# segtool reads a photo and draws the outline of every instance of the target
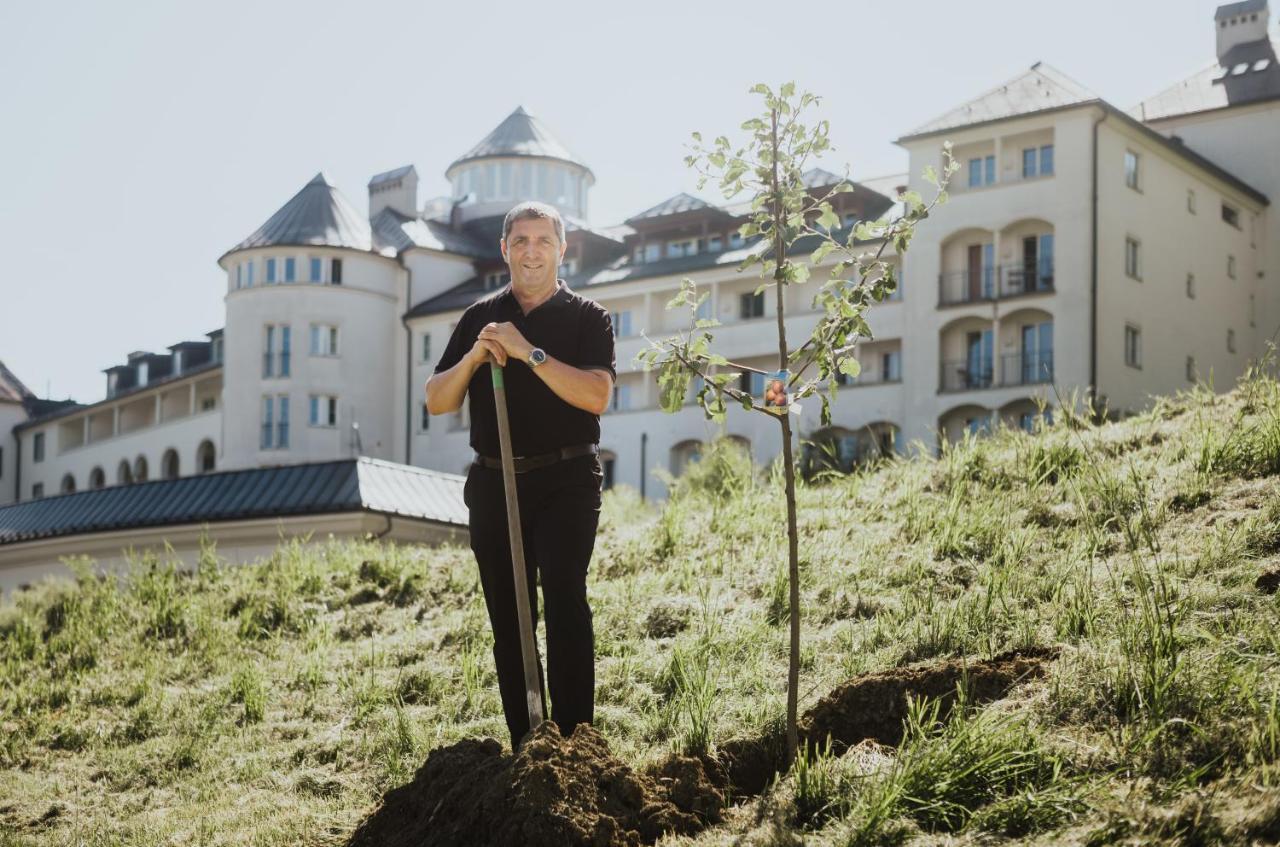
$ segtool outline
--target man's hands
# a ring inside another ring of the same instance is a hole
[[[478,338],[467,356],[477,365],[487,364],[492,360],[505,367],[507,359],[507,354],[504,348],[494,340],[483,338]]]
[[[512,357],[527,363],[529,354],[534,348],[511,322],[496,323],[491,321],[480,332],[472,354],[476,354],[476,347],[483,343],[487,345],[487,350],[493,353],[496,359],[500,351],[501,357],[497,359],[499,364],[505,366],[507,357]]]

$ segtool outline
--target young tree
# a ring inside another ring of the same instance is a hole
[[[801,123],[806,112],[819,105],[820,98],[808,92],[797,95],[794,83],[786,83],[776,92],[762,83],[750,90],[764,98],[764,113],[741,124],[747,139],[737,148],[724,135],[707,144],[698,132],[685,163],[699,173],[699,189],[713,178],[726,198],[750,195],[750,218],[739,230],[744,239],[759,238],[738,271],[757,266],[764,280],[754,293],[775,289],[779,366],[786,392],[781,398],[772,384],[766,398],[755,398],[731,384],[741,372],[760,372],[712,352],[714,319],[697,317],[698,307],[710,294],[698,294],[692,281],[686,278],[667,308],[688,307],[691,323],[687,331],[656,342],[636,356],[647,372],[656,369],[662,409],[672,414],[682,408],[694,376],[702,380],[695,399],[709,419],[723,421],[728,401],[738,403],[746,410],[775,415],[781,429],[787,512],[790,604],[790,652],[788,676],[786,766],[794,760],[798,743],[797,711],[800,640],[798,549],[792,414],[798,411],[796,404],[815,394],[820,397],[822,426],[831,424],[830,398],[837,395],[836,374],[859,375],[859,361],[853,356],[856,342],[873,337],[863,313],[872,303],[881,301],[896,289],[895,267],[883,254],[891,246],[899,257],[905,253],[917,223],[927,217],[933,206],[946,201],[946,184],[959,165],[952,159],[949,142],[943,144],[943,175],[928,167],[922,177],[938,189],[934,200],[927,205],[916,191],[906,191],[897,198],[904,206],[901,217],[860,223],[844,236],[831,201],[836,195],[854,190],[847,180],[819,192],[805,186],[802,177],[806,164],[830,149],[828,120]],[[789,351],[785,324],[784,287],[807,283],[817,268],[830,272],[812,300],[821,314],[809,337],[798,348]],[[817,245],[802,256],[789,251],[803,238]]]

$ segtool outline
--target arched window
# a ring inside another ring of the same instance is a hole
[[[689,440],[678,443],[671,450],[671,472],[673,476],[680,476],[689,463],[698,461],[701,455],[702,443],[696,440]]]
[[[94,490],[104,488],[106,484],[105,473],[101,467],[94,467],[89,474],[89,489]]]
[[[198,473],[205,473],[213,471],[215,467],[216,450],[213,444],[210,440],[205,440],[198,446],[197,453],[196,465]]]
[[[179,476],[179,457],[178,452],[171,448],[164,453],[162,460],[162,465],[161,470],[162,478],[168,480],[177,479]]]
[[[148,464],[145,456],[139,455],[135,461],[133,475],[135,482],[145,482],[148,478]]]
[[[117,484],[129,484],[134,481],[131,466],[127,459],[122,459],[118,467],[117,476]]]
[[[69,473],[62,478],[60,489],[61,493],[74,493],[76,489],[75,477]]]

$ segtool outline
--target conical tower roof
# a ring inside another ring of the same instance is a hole
[[[367,251],[373,247],[370,223],[338,190],[321,171],[259,228],[224,255],[251,248],[283,245],[343,247]]]
[[[519,106],[483,139],[466,153],[452,163],[446,171],[446,177],[459,165],[476,160],[489,158],[519,156],[555,159],[571,163],[585,169],[590,175],[590,169],[548,130],[542,122]]]

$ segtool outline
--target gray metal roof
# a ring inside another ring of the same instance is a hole
[[[0,545],[46,538],[147,527],[206,523],[253,518],[366,511],[456,526],[467,526],[467,511],[462,499],[463,477],[365,457],[352,459],[268,468],[227,471],[187,477],[111,487],[26,501],[0,508]]]
[[[1219,6],[1215,14],[1215,21],[1234,16],[1256,12],[1261,12],[1267,9],[1268,4],[1267,0],[1244,0],[1240,2],[1230,3]]]
[[[446,175],[459,165],[478,159],[513,156],[524,156],[557,159],[577,165],[590,173],[588,166],[559,141],[539,120],[519,106],[473,148],[453,162],[446,171]]]
[[[368,187],[372,187],[399,179],[415,172],[415,166],[411,164],[381,173],[376,174],[369,180]]]
[[[35,395],[0,361],[0,401],[16,402],[20,403]]]
[[[843,178],[825,169],[814,167],[801,174],[801,183],[807,188],[820,188],[834,185],[840,182]]]
[[[274,246],[318,246],[341,247],[367,251],[372,249],[372,235],[368,219],[357,210],[325,176],[321,171],[259,228],[224,255],[251,248]]]
[[[631,224],[635,222],[659,218],[686,212],[708,209],[724,212],[724,210],[687,193],[681,192],[627,219],[626,223]]]
[[[409,217],[387,206],[375,216],[372,222],[372,230],[375,247],[382,252],[390,251],[397,254],[416,247],[459,254],[475,258],[491,258],[500,256],[496,243],[490,248],[464,232],[456,232],[443,222],[425,220],[419,217]]]
[[[999,86],[920,126],[897,140],[901,141],[960,127],[1098,100],[1097,95],[1060,72],[1042,62],[1036,62],[1029,69]]]
[[[1280,98],[1280,62],[1276,59],[1280,48],[1280,39],[1270,38],[1236,45],[1219,60],[1214,60],[1186,78],[1130,109],[1129,114],[1141,121],[1154,121],[1175,116],[1259,102]]]

